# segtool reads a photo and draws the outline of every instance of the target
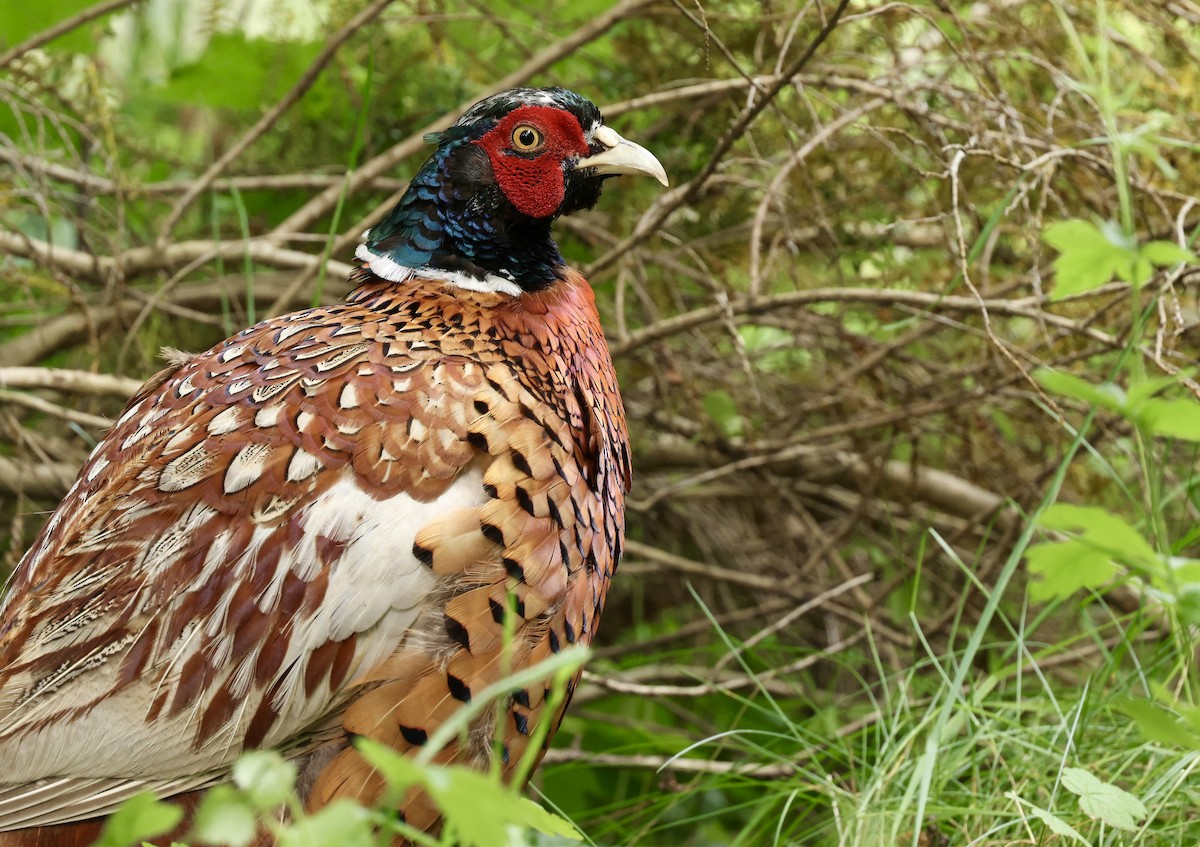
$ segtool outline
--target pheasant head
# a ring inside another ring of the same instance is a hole
[[[668,184],[663,167],[651,153],[605,125],[597,107],[587,99],[563,88],[524,88],[501,92],[474,105],[448,130],[427,136],[438,148],[413,179],[406,194],[381,223],[368,232],[356,255],[377,275],[399,283],[416,275],[439,277],[467,288],[516,294],[548,288],[565,274],[564,262],[552,237],[550,223],[559,216],[595,206],[605,180],[619,174],[645,174]]]

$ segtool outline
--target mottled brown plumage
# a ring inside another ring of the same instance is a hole
[[[223,779],[243,749],[273,746],[298,762],[305,801],[315,808],[341,796],[374,801],[383,784],[349,742],[364,735],[403,751],[419,747],[456,708],[510,669],[526,668],[571,643],[591,641],[620,552],[630,461],[624,413],[590,289],[578,274],[560,267],[553,282],[514,294],[505,279],[487,286],[435,268],[379,277],[393,268],[370,253],[347,303],[267,320],[156,377],[133,400],[88,461],[16,572],[0,620],[0,845],[65,844],[95,832],[93,820],[141,789],[179,797]],[[486,766],[496,737],[502,741],[505,773],[516,766],[537,723],[547,720],[544,686],[533,686],[506,703],[499,728],[488,709],[465,738],[438,759]],[[415,794],[402,809],[411,824],[432,828],[438,812]],[[506,613],[514,615],[509,653],[501,658]],[[86,830],[60,826],[86,820]]]

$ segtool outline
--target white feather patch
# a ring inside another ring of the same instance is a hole
[[[374,274],[382,278],[394,282],[404,282],[416,277],[444,281],[456,287],[468,290],[486,293],[500,293],[515,297],[523,293],[521,288],[515,282],[495,274],[489,274],[481,279],[462,272],[428,268],[413,268],[399,264],[388,257],[375,253],[365,244],[359,244],[355,256],[364,261]]]
[[[245,446],[236,454],[229,464],[224,480],[224,492],[229,495],[242,490],[254,483],[262,474],[265,466],[265,462],[272,450],[272,445],[265,443],[253,443]]]
[[[230,406],[219,413],[210,421],[207,428],[209,433],[216,435],[223,435],[235,431],[241,427],[242,410],[235,406]]]

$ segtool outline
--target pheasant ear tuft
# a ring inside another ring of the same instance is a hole
[[[430,132],[423,135],[422,139],[424,143],[436,145],[441,143],[445,136],[443,132]]]

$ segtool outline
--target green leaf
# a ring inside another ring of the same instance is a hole
[[[743,433],[744,425],[743,419],[738,410],[736,402],[729,393],[721,389],[708,392],[703,399],[703,405],[706,412],[722,434],[728,437],[738,437]]]
[[[1095,289],[1110,281],[1122,266],[1128,267],[1131,260],[1136,259],[1136,252],[1122,245],[1115,244],[1100,228],[1081,220],[1069,220],[1052,224],[1045,229],[1044,239],[1060,253],[1053,263],[1056,273],[1054,297],[1058,298]]]
[[[430,766],[426,788],[445,816],[447,824],[463,847],[504,847],[517,842],[512,836],[522,830],[535,829],[544,833],[563,836],[578,840],[579,836],[571,824],[530,801],[518,796],[493,777],[467,768]]]
[[[1200,442],[1200,404],[1191,399],[1148,399],[1139,410],[1141,419],[1146,429],[1153,434],[1193,442]]]
[[[577,828],[569,821],[551,812],[528,798],[521,797],[517,798],[517,807],[514,811],[514,819],[530,828],[547,835],[557,836],[574,841],[580,841],[584,838]]]
[[[1033,376],[1044,388],[1053,393],[1081,401],[1087,404],[1117,412],[1124,412],[1126,399],[1121,389],[1110,383],[1097,386],[1071,374],[1046,368],[1035,370]]]
[[[1193,706],[1179,705],[1177,708],[1187,726],[1196,733],[1200,733],[1200,707]],[[1200,735],[1196,735],[1197,744],[1200,744]]]
[[[92,847],[127,847],[164,834],[175,828],[183,817],[183,811],[180,807],[157,800],[151,792],[144,792],[127,799],[107,821],[99,839]]]
[[[1182,623],[1191,626],[1200,625],[1200,584],[1191,583],[1181,587],[1176,598],[1176,611]]]
[[[95,0],[40,0],[36,3],[5,2],[0,17],[0,53],[30,37],[70,18],[95,4]],[[90,22],[48,42],[48,46],[80,52],[91,52],[100,41],[94,37],[96,22]]]
[[[1052,813],[1024,800],[1011,791],[1004,795],[1026,809],[1035,817],[1043,822],[1052,833],[1069,838],[1088,847],[1092,846],[1081,834],[1068,824]]]
[[[1152,569],[1160,563],[1153,548],[1136,529],[1119,517],[1099,507],[1057,503],[1045,510],[1038,519],[1039,525],[1048,529],[1080,535],[1083,542],[1098,549],[1121,561]]]
[[[311,815],[300,819],[281,833],[277,840],[278,847],[358,847],[374,847],[373,819],[370,811],[348,799],[338,799]]]
[[[1178,383],[1180,379],[1192,376],[1192,369],[1177,374],[1150,378],[1143,378],[1130,384],[1128,390],[1128,405],[1132,407],[1140,404],[1162,390]]]
[[[399,793],[414,785],[424,784],[426,774],[425,769],[411,758],[400,753],[384,744],[365,737],[361,737],[355,740],[355,745],[366,761],[374,767],[385,780],[393,791]]]
[[[195,822],[190,834],[192,840],[210,844],[227,845],[231,847],[244,847],[252,842],[257,832],[257,821],[254,809],[230,784],[217,785],[206,793],[196,813]]]
[[[1161,707],[1149,701],[1120,696],[1113,703],[1117,710],[1133,719],[1142,734],[1147,740],[1185,749],[1196,749],[1200,744],[1200,739],[1174,715]]]
[[[1066,598],[1081,589],[1097,588],[1111,581],[1116,575],[1117,569],[1107,554],[1076,539],[1060,542],[1049,542],[1030,546],[1026,553],[1029,571],[1036,578],[1029,586],[1030,597],[1037,602]]]
[[[1078,796],[1081,808],[1089,817],[1101,820],[1113,828],[1128,831],[1136,829],[1137,822],[1148,815],[1148,810],[1138,798],[1116,786],[1102,781],[1087,771],[1079,768],[1066,768],[1063,773],[1062,783],[1065,788]]]
[[[280,98],[302,74],[321,48],[317,43],[246,38],[242,33],[213,33],[203,53],[192,63],[175,69],[168,83],[158,91],[158,95],[169,102],[248,112],[253,112]],[[306,94],[306,100],[319,91],[319,84]]]
[[[1153,241],[1142,246],[1139,251],[1147,260],[1158,266],[1165,266],[1180,263],[1193,263],[1197,261],[1196,256],[1186,249],[1168,241]]]
[[[297,774],[296,767],[274,751],[261,750],[244,753],[233,766],[233,781],[259,810],[270,810],[285,802],[292,796]]]

